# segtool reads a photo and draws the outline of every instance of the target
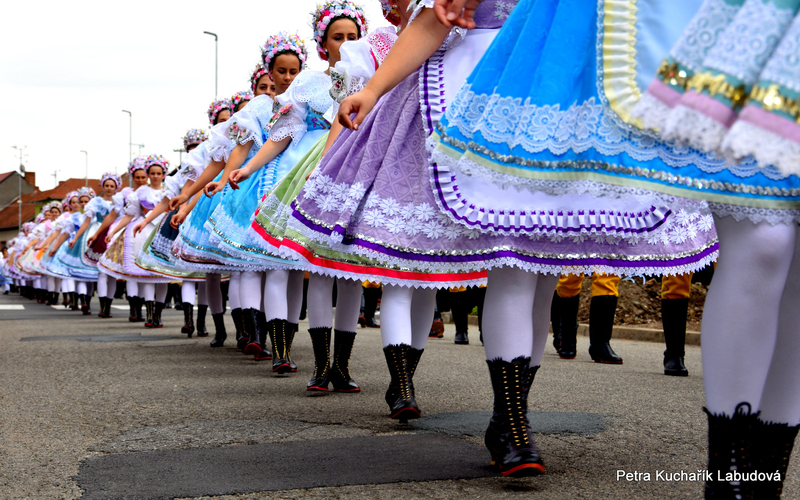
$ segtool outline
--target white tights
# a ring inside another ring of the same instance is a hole
[[[141,283],[140,285],[142,296],[145,301],[155,301],[161,303],[165,302],[168,289],[168,283]]]
[[[702,325],[702,357],[707,406],[711,413],[732,415],[739,402],[751,403],[753,411],[761,411],[761,420],[768,422],[797,424],[800,420],[800,313],[797,302],[800,295],[800,236],[796,225],[760,223],[754,224],[748,220],[737,222],[732,218],[714,218],[720,242],[720,257],[705,304]]]
[[[47,288],[48,292],[54,292],[56,291],[55,278],[51,276],[47,276]]]
[[[332,328],[334,319],[331,308],[334,278],[317,274],[311,273],[309,281],[308,294],[308,311],[309,327],[314,328]],[[337,299],[335,315],[336,330],[348,332],[356,332],[361,302],[362,286],[360,281],[337,278],[336,282],[337,286]]]
[[[98,297],[104,297],[108,298],[113,299],[116,288],[116,279],[104,273],[100,272],[98,276],[97,287]]]
[[[228,296],[230,304],[231,309],[238,309],[242,307],[241,303],[240,294],[240,288],[241,272],[231,272],[229,285]]]
[[[207,273],[205,282],[206,290],[206,296],[209,308],[212,314],[216,314],[223,313],[223,306],[221,286],[221,275],[217,274]]]
[[[75,290],[78,295],[90,295],[93,290],[90,283],[82,281],[77,281]]]
[[[141,297],[139,290],[139,283],[135,281],[131,280],[126,280],[126,294],[128,298],[135,297]]]
[[[410,345],[417,349],[424,349],[432,326],[435,303],[436,289],[412,288],[393,285],[384,285],[381,302],[381,333],[383,346],[403,344]]]
[[[181,285],[181,299],[183,303],[187,303],[191,305],[194,305],[196,297],[196,283],[191,281],[184,281]]]
[[[558,281],[558,276],[538,274],[511,267],[505,267],[490,270],[483,311],[483,337],[487,360],[501,359],[509,361],[521,356],[531,358],[530,366],[540,366],[548,335],[552,297]]]
[[[76,288],[76,285],[74,280],[72,279],[68,279],[64,278],[61,282],[61,289],[63,293],[75,292]]]
[[[291,323],[298,323],[302,306],[304,275],[305,271],[292,270],[294,271],[289,271],[289,275],[286,292],[287,298],[287,320]]]
[[[265,273],[250,271],[245,271],[241,273],[239,280],[239,290],[238,294],[240,299],[241,309],[254,309],[258,311],[262,309],[262,295],[264,287],[263,279]],[[231,283],[231,289],[233,289],[233,283]]]

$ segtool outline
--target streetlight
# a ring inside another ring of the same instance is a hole
[[[207,31],[202,32],[215,38],[215,100],[218,95],[218,38],[217,34]]]
[[[129,164],[132,160],[132,115],[131,111],[126,110],[122,110],[122,112],[129,114]],[[132,185],[132,179],[129,178],[129,184]],[[115,167],[115,171],[116,173],[116,169]]]
[[[79,151],[83,153],[86,155],[85,158],[85,186],[89,187],[88,186],[88,152],[83,150]]]
[[[20,147],[15,145],[11,148],[17,149],[19,154],[19,165],[20,173],[18,177],[18,191],[19,195],[17,203],[18,203],[18,225],[21,230],[22,224],[21,220],[22,198],[22,190],[21,181],[23,176],[26,172],[22,162],[23,152],[28,146],[22,146]]]

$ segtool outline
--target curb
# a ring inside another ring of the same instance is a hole
[[[637,326],[615,325],[613,328],[612,339],[643,341],[659,343],[664,343],[663,331],[659,329],[636,327]],[[687,331],[685,345],[701,346],[700,332],[693,332]],[[577,334],[583,336],[589,336],[589,324],[579,324]],[[453,323],[451,312],[442,313],[442,318],[445,323]],[[469,325],[478,326],[478,319],[476,315],[470,315],[468,320]]]

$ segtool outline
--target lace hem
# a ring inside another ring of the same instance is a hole
[[[306,269],[316,272],[323,269],[329,269],[324,274],[353,279],[366,279],[388,283],[387,278],[393,278],[395,285],[414,280],[414,286],[441,287],[436,281],[442,275],[462,274],[464,278],[452,277],[450,282],[456,283],[476,280],[468,274],[498,267],[514,266],[532,272],[556,274],[567,268],[572,272],[619,274],[645,274],[649,275],[678,274],[697,271],[717,259],[718,243],[715,239],[692,253],[671,256],[657,255],[647,260],[632,257],[628,260],[623,256],[611,253],[605,255],[549,254],[545,253],[525,254],[506,247],[493,249],[491,254],[484,254],[474,261],[450,261],[412,260],[391,255],[355,244],[346,246],[336,242],[342,238],[335,232],[328,236],[308,227],[296,218],[289,225],[294,234],[284,239],[283,245],[298,259],[306,263]],[[341,258],[332,259],[318,255],[314,250],[315,242],[333,252],[341,254]],[[419,273],[432,275],[424,279],[419,276],[412,278],[401,278],[402,273],[409,274]],[[369,263],[355,262],[348,255],[368,259]],[[348,266],[359,270],[347,271]],[[365,275],[371,278],[357,278]],[[609,262],[617,263],[609,266]]]
[[[720,217],[732,217],[737,221],[748,219],[754,223],[766,222],[772,225],[783,224],[800,224],[800,209],[771,209],[728,204],[713,202],[708,202],[709,207],[714,214]]]
[[[720,151],[720,146],[728,129],[712,118],[696,110],[679,103],[668,116],[663,135],[665,139],[685,144],[695,149],[716,153]]]
[[[672,109],[668,105],[649,93],[645,93],[640,99],[634,109],[632,115],[640,119],[644,127],[657,131],[664,129],[671,113]]]
[[[727,134],[722,144],[723,153],[734,162],[750,155],[755,157],[759,164],[766,167],[773,165],[779,169],[783,175],[800,175],[800,144],[780,136],[746,121],[739,119]]]
[[[307,131],[307,126],[304,122],[291,124],[281,125],[277,127],[273,127],[270,131],[269,140],[276,142],[280,142],[288,137],[292,137],[292,144],[297,144],[303,137]],[[279,121],[276,125],[280,125]]]

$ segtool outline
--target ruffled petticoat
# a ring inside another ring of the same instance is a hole
[[[419,70],[382,98],[357,132],[344,131],[291,205],[293,211],[281,244],[288,252],[304,259],[315,272],[403,285],[437,287],[481,283],[486,269],[512,265],[535,273],[602,272],[625,274],[685,273],[704,266],[716,257],[717,242],[710,213],[702,213],[702,203],[669,199],[644,190],[630,197],[596,197],[586,193],[541,193],[515,189],[503,190],[483,181],[475,184],[477,194],[486,193],[468,204],[487,203],[496,205],[476,225],[455,221],[441,210],[436,165],[431,166],[425,146],[426,138],[441,116],[449,99],[473,68],[495,33],[488,30],[472,30],[458,46],[437,52]],[[287,208],[273,201],[266,211],[279,212]],[[524,66],[514,65],[517,81],[527,81],[518,74]],[[460,180],[451,174],[449,181],[456,183]]]
[[[172,253],[181,260],[176,265],[179,269],[194,272],[220,273],[225,271],[240,270],[249,263],[244,260],[235,260],[210,240],[210,233],[204,226],[209,217],[223,199],[232,192],[228,184],[222,191],[209,198],[200,192],[201,198],[187,218],[181,225],[179,234],[172,247]],[[219,181],[222,176],[221,172],[214,180]],[[228,262],[221,262],[223,257]]]
[[[723,2],[711,0],[702,6],[688,0],[662,3],[627,1],[542,2],[523,0],[506,24],[495,43],[448,108],[433,137],[434,178],[438,201],[452,218],[467,226],[480,221],[490,230],[502,229],[495,223],[485,223],[488,214],[502,205],[481,201],[481,194],[470,191],[483,179],[512,193],[511,185],[525,192],[589,194],[623,198],[647,196],[655,206],[674,206],[679,197],[707,201],[714,214],[774,223],[800,221],[800,178],[785,175],[772,166],[762,168],[751,158],[732,166],[720,157],[685,145],[663,141],[656,133],[642,129],[644,124],[637,116],[657,119],[659,112],[649,99],[639,100],[644,88],[658,70],[660,58],[676,41],[682,49],[704,50],[704,44],[717,45],[717,37],[723,38],[731,7]],[[686,76],[684,68],[666,63],[661,65],[662,75],[671,74],[676,82]],[[703,135],[700,120],[683,119],[682,126],[692,134]],[[689,28],[696,32],[682,37],[686,14],[696,15]],[[513,61],[531,61],[521,67]]]
[[[122,235],[117,237],[111,244],[99,263],[99,267],[104,273],[116,278],[124,280],[129,279],[144,283],[169,283],[172,279],[146,271],[136,264],[136,259],[150,235],[156,228],[156,223],[160,223],[163,213],[152,222],[146,225],[144,229],[133,237],[133,228],[144,220],[144,216],[138,216],[125,227]]]
[[[176,259],[171,252],[171,248],[180,231],[170,226],[170,220],[178,211],[170,211],[162,218],[158,226],[149,236],[145,242],[142,249],[136,257],[135,261],[137,266],[144,270],[175,280],[188,281],[205,281],[205,273],[195,273],[179,269],[176,265]]]
[[[98,277],[98,268],[89,264],[83,259],[86,249],[88,248],[87,241],[90,234],[92,234],[99,228],[100,224],[95,221],[90,226],[88,230],[82,234],[80,238],[75,243],[71,249],[66,242],[63,246],[67,251],[59,257],[60,251],[56,256],[67,269],[71,278],[81,281],[96,281]]]

